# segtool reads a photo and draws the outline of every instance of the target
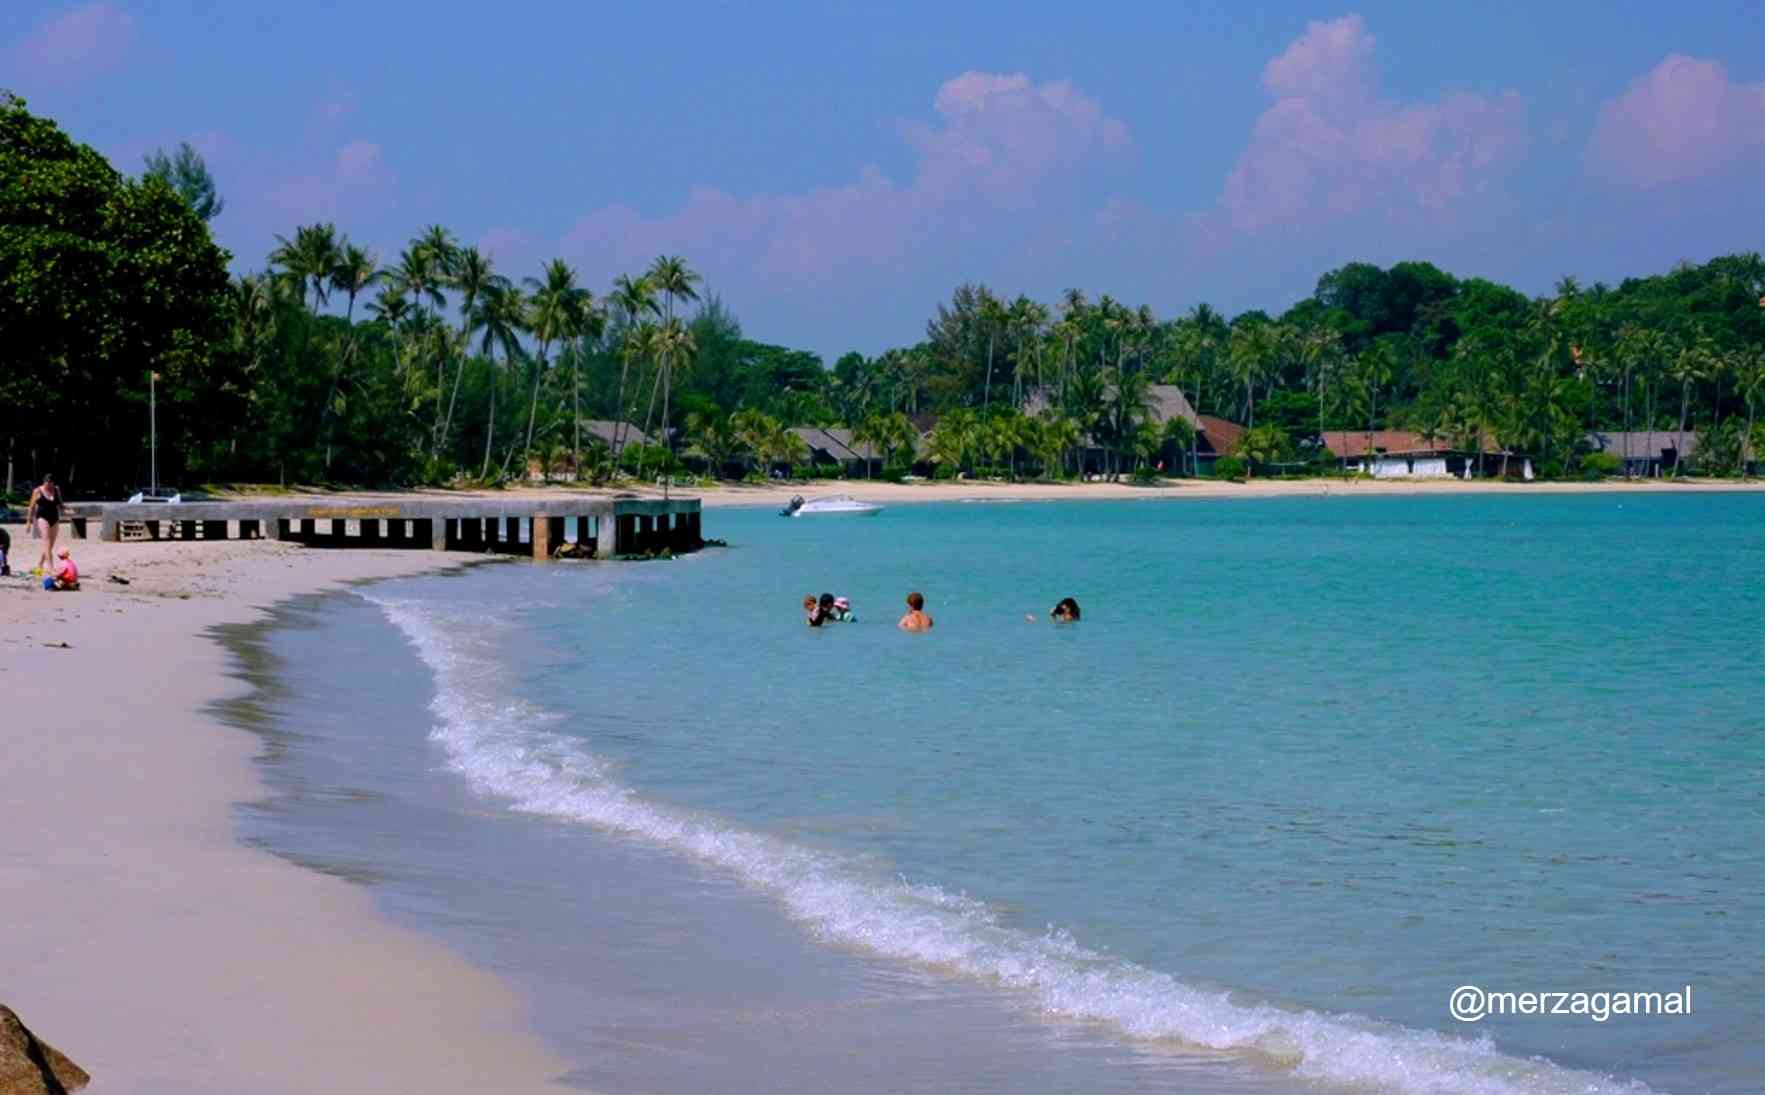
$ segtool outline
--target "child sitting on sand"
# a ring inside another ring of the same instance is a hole
[[[73,591],[79,589],[79,575],[78,570],[66,547],[61,547],[58,552],[59,563],[54,569],[53,573],[43,578],[43,589],[51,591]]]

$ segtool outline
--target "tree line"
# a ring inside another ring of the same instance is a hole
[[[176,481],[401,485],[524,478],[531,471],[592,479],[672,473],[688,462],[715,475],[807,463],[810,453],[791,426],[847,427],[891,475],[917,465],[1024,475],[1075,474],[1087,448],[1115,475],[1187,449],[1192,470],[1199,440],[1185,420],[1155,421],[1151,386],[1176,384],[1197,411],[1246,425],[1242,455],[1260,464],[1320,461],[1323,431],[1404,428],[1469,451],[1529,453],[1545,474],[1574,474],[1594,465],[1585,438],[1600,429],[1699,430],[1701,472],[1739,468],[1765,386],[1765,263],[1749,252],[1611,286],[1565,280],[1539,299],[1483,279],[1459,279],[1426,263],[1350,264],[1321,276],[1313,293],[1278,316],[1254,310],[1229,318],[1203,303],[1176,317],[1071,289],[1051,305],[966,284],[937,306],[921,340],[872,356],[849,352],[827,369],[817,354],[745,339],[738,320],[682,256],[664,256],[595,290],[562,258],[519,280],[439,224],[422,229],[395,256],[376,256],[327,222],[295,226],[252,272],[232,277],[205,224],[224,207],[212,177],[189,146],[150,158],[142,178],[130,179],[10,96],[0,98],[0,297],[10,363],[0,374],[0,420],[11,470],[59,472],[79,494],[131,487],[145,481],[149,376],[157,402],[163,476]]]

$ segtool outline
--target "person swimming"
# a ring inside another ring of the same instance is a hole
[[[822,627],[827,619],[817,599],[814,594],[805,594],[802,604],[806,619],[807,626],[814,628]]]
[[[1078,622],[1081,617],[1080,607],[1075,599],[1069,596],[1059,601],[1048,614],[1055,622]]]
[[[844,596],[833,598],[833,618],[841,622],[857,622],[858,618],[851,608],[850,601]]]
[[[916,591],[908,594],[905,600],[909,611],[898,621],[898,628],[907,631],[923,631],[932,629],[934,625],[932,617],[924,611],[924,599],[922,594]]]

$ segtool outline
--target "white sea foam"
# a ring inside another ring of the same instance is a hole
[[[556,716],[510,696],[480,615],[455,622],[439,617],[431,604],[366,594],[407,637],[436,676],[434,739],[476,791],[506,800],[512,809],[582,823],[693,856],[771,894],[797,919],[827,940],[1017,989],[1050,1016],[1109,1024],[1130,1039],[1175,1040],[1195,1047],[1256,1054],[1294,1074],[1334,1085],[1418,1095],[1598,1095],[1649,1092],[1646,1086],[1501,1053],[1488,1038],[1464,1039],[1351,1014],[1282,1008],[1184,984],[1171,975],[1099,954],[1060,930],[1038,936],[1003,924],[985,903],[932,886],[879,877],[843,857],[742,828],[707,814],[659,804],[620,784],[580,739],[544,729]]]

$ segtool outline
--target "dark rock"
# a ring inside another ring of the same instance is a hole
[[[12,1010],[0,1004],[0,1095],[59,1095],[80,1090],[90,1082],[88,1074],[51,1046],[37,1039]]]

